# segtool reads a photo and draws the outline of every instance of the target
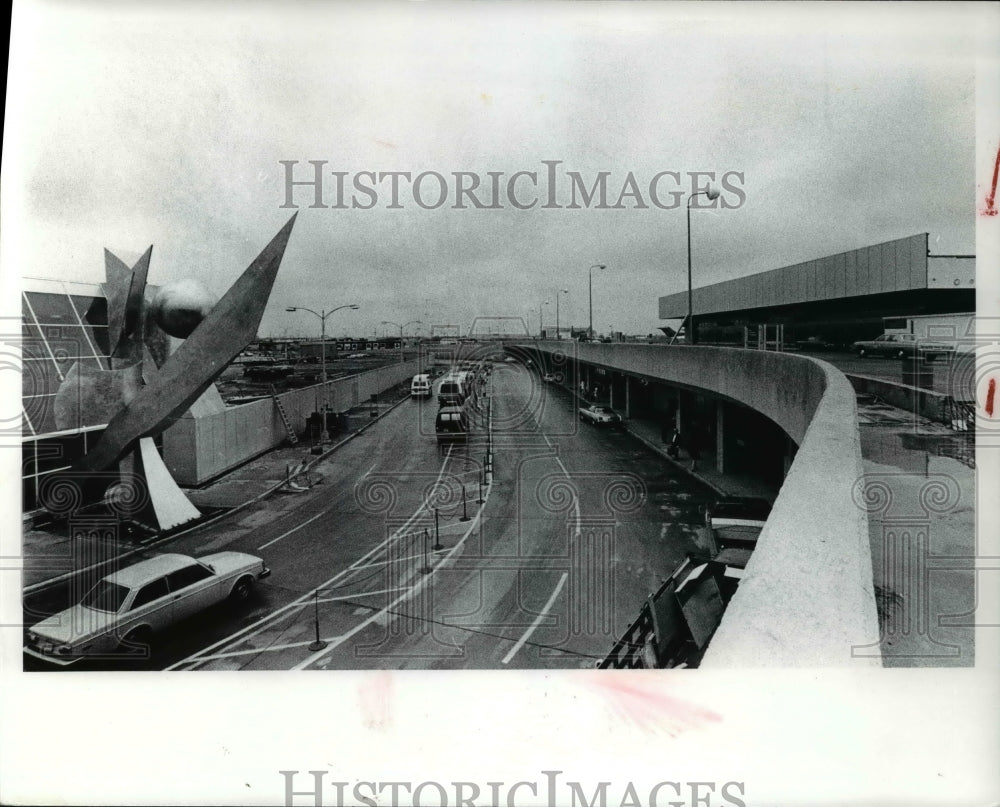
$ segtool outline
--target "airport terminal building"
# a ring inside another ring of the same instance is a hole
[[[882,334],[886,319],[922,315],[975,312],[975,255],[930,255],[928,232],[693,289],[692,309],[700,342],[775,346],[815,338],[842,345]],[[688,315],[688,295],[686,291],[659,297],[659,319],[682,319]]]

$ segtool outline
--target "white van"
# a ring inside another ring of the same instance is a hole
[[[429,374],[419,374],[414,376],[411,382],[410,395],[413,397],[430,397],[433,392]]]

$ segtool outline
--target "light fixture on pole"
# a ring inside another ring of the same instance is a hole
[[[605,269],[607,265],[599,264],[595,264],[590,267],[588,271],[589,277],[589,317],[588,338],[592,340],[594,335],[593,326],[593,307],[592,303],[593,299],[592,290],[592,273],[594,268],[601,270]]]
[[[717,199],[720,194],[719,190],[714,184],[709,184],[708,189],[690,194],[687,200],[687,243],[688,275],[688,314],[687,318],[688,344],[693,345],[697,342],[693,313],[692,274],[691,243],[691,223],[690,212],[692,199],[700,195],[706,195],[711,201]]]
[[[403,351],[403,331],[405,327],[411,324],[416,324],[421,325],[424,323],[420,320],[411,320],[403,325],[401,328],[400,351],[400,358],[401,364],[404,360]],[[416,333],[416,328],[414,331],[414,336]]]
[[[381,324],[384,325],[390,325],[399,328],[400,338],[399,344],[400,350],[400,361],[402,364],[403,358],[402,348],[403,340],[403,327],[405,326],[399,324],[392,321],[382,321]]]
[[[568,293],[568,289],[562,289],[557,291],[556,296],[556,340],[561,339],[560,326],[559,306],[560,298],[560,294],[564,293]]]
[[[347,304],[328,311],[317,312],[309,308],[291,306],[286,308],[286,312],[306,311],[318,317],[321,322],[321,383],[323,391],[323,405],[321,435],[321,442],[328,441],[330,437],[327,427],[327,411],[329,407],[328,400],[327,377],[325,346],[325,338],[326,330],[325,325],[327,317],[340,310],[347,309],[356,310],[360,307],[356,304]]]

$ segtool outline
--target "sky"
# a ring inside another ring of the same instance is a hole
[[[975,105],[976,20],[967,6],[820,6],[697,4],[353,4],[341,3],[154,4],[35,2],[15,8],[4,151],[4,235],[16,241],[19,274],[94,282],[103,280],[103,248],[132,261],[153,244],[149,283],[194,277],[220,297],[290,216],[287,179],[313,179],[312,161],[323,161],[323,207],[315,208],[312,186],[290,188],[299,215],[259,333],[266,336],[318,335],[318,320],[284,308],[360,306],[331,315],[327,333],[365,335],[457,327],[512,330],[554,326],[558,293],[560,325],[588,325],[588,269],[594,265],[593,328],[645,335],[658,326],[656,297],[686,289],[685,196],[705,187],[705,172],[729,181],[714,209],[694,209],[690,218],[695,287],[926,231],[934,254],[974,254],[977,192]],[[571,208],[572,171],[588,189],[606,171],[608,201]],[[478,178],[481,208],[460,208],[453,171]],[[398,205],[391,207],[390,178],[366,180],[362,172],[425,174],[415,195],[412,182],[400,179]],[[546,160],[557,174],[556,200],[547,207]],[[345,175],[344,207],[338,209],[334,171]],[[490,172],[501,172],[496,205],[490,206]],[[523,175],[507,186],[515,172],[537,172],[538,189]],[[377,197],[353,189],[355,180],[376,187]],[[658,201],[653,205],[649,185],[658,174]],[[633,176],[635,192],[618,198]]]

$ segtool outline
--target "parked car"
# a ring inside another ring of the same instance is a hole
[[[854,342],[851,349],[860,357],[873,356],[884,356],[896,358],[903,358],[919,356],[930,362],[936,358],[953,354],[955,349],[953,345],[918,338],[915,334],[903,333],[883,334],[873,340],[865,340]]]
[[[34,625],[28,630],[25,654],[65,667],[86,657],[135,651],[148,645],[154,633],[227,599],[236,602],[247,600],[256,581],[269,575],[270,571],[261,558],[238,552],[226,551],[197,558],[176,554],[164,554],[126,567],[104,577],[77,604]]]
[[[622,421],[621,415],[609,407],[595,404],[579,408],[579,418],[581,422],[586,422],[596,426],[612,426],[621,425]]]

